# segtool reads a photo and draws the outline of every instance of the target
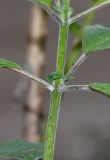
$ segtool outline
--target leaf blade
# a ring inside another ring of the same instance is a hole
[[[23,68],[21,66],[11,61],[3,59],[0,59],[0,68],[12,68],[20,70]]]
[[[89,85],[90,89],[91,89],[104,95],[109,97],[110,99],[110,84],[108,83],[93,83]]]
[[[34,144],[26,141],[16,140],[14,141],[8,141],[10,142],[0,144],[0,157],[5,158],[15,158],[19,160],[32,160],[36,158],[36,159],[41,158],[43,158],[43,151],[44,149],[43,144]]]
[[[106,49],[110,49],[110,27],[106,27],[101,25],[92,25],[94,26],[90,25],[92,26],[87,26],[84,31],[83,35],[82,44],[83,52],[87,54],[91,53],[92,52],[98,51]]]

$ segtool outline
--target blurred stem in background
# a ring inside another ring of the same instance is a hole
[[[45,62],[45,44],[47,33],[47,16],[46,14],[39,6],[33,5],[31,9],[29,24],[29,27],[27,39],[27,53],[26,57],[27,59],[27,63],[29,66],[32,74],[39,76],[37,77],[42,77],[43,75],[44,68]],[[23,135],[24,139],[28,140],[32,142],[40,142],[42,139],[42,135],[44,127],[44,122],[45,116],[43,108],[43,92],[44,92],[43,88],[34,82],[30,80],[29,82],[27,96],[26,94],[26,99],[24,107],[23,106],[24,112],[24,124]]]
[[[43,108],[43,101],[44,95],[43,97],[44,90],[40,85],[33,81],[29,80],[25,77],[22,77],[18,83],[15,89],[14,96],[17,101],[22,102],[23,108],[23,119],[24,123],[23,130],[23,138],[31,142],[40,142],[42,139],[42,135],[44,131],[44,124],[45,116]],[[42,77],[43,75],[45,63],[45,45],[47,34],[47,14],[40,7],[36,5],[32,5],[31,9],[30,10],[30,14],[29,21],[27,39],[27,46],[25,63],[23,68],[27,71],[39,77]]]

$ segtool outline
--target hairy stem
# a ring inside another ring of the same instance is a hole
[[[59,92],[59,87],[63,84],[63,80],[61,79],[54,81],[55,89],[52,93],[51,96],[51,100],[49,116],[47,124],[47,129],[45,141],[44,159],[45,160],[53,160],[54,150],[55,145],[56,133],[57,126],[59,114],[61,100],[62,94],[63,93]],[[56,65],[56,72],[60,74],[64,74],[65,62],[65,56],[67,47],[67,43],[68,35],[69,26],[65,24],[60,26],[59,41],[58,53]]]
[[[55,143],[56,133],[58,119],[60,107],[61,97],[61,93],[56,90],[52,92],[51,97],[50,109],[48,121],[46,136],[45,145],[44,160],[53,160],[54,150]]]
[[[59,43],[58,52],[57,56],[58,54],[57,59],[56,68],[56,72],[60,74],[64,74],[65,62],[65,55],[67,47],[67,40],[68,38],[69,26],[66,24],[62,25],[60,25],[60,30]]]

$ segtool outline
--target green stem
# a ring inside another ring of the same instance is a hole
[[[56,134],[56,130],[57,126],[58,118],[60,107],[61,97],[61,93],[59,93],[56,89],[51,95],[51,105],[48,121],[47,130],[45,144],[44,159],[45,160],[53,160],[54,150],[55,142]]]
[[[65,55],[67,48],[67,42],[68,38],[69,26],[65,24],[60,26],[59,41],[59,46],[57,56],[56,71],[56,72],[60,74],[64,74],[65,64],[65,57],[66,53]]]
[[[51,100],[49,116],[47,124],[47,130],[45,140],[44,158],[44,160],[53,160],[54,152],[55,143],[56,135],[57,126],[59,114],[60,107],[62,95],[63,94],[59,92],[58,89],[63,83],[63,80],[61,79],[54,81],[55,86],[55,90],[52,92],[51,96]],[[56,72],[64,75],[65,62],[65,58],[67,46],[67,42],[68,36],[69,26],[65,24],[60,26],[59,40],[58,55],[56,65]]]

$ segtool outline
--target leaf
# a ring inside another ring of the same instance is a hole
[[[92,83],[94,84],[90,84],[89,87],[93,90],[100,93],[105,95],[106,96],[110,97],[110,84],[104,83]]]
[[[0,68],[12,68],[20,70],[22,69],[21,66],[15,63],[8,60],[2,59],[0,59]]]
[[[51,82],[52,82],[57,79],[63,78],[63,75],[55,72],[50,73],[47,77],[48,81]]]
[[[61,78],[62,79],[65,81],[66,81],[73,78],[74,77],[71,77],[67,75],[63,76],[65,75],[57,73],[55,72],[50,73],[47,77],[47,78],[49,82],[53,82],[53,81]]]
[[[50,8],[52,5],[53,0],[31,0],[32,2],[45,6]]]
[[[4,59],[0,59],[0,68],[7,68],[11,70],[16,71],[16,73],[18,73],[27,77],[30,78],[30,79],[36,81],[34,82],[39,82],[39,84],[40,84],[49,90],[53,91],[52,90],[55,88],[53,86],[44,80],[40,78],[37,76],[35,76],[23,70],[20,65],[19,65],[15,63]]]
[[[13,141],[10,141],[5,143],[1,143],[0,146],[0,157],[5,158],[10,158],[14,159],[12,158],[19,160],[33,160],[37,159],[36,160],[40,158],[43,158],[43,151],[44,149],[43,144],[36,144],[25,141],[17,140]]]
[[[110,49],[110,27],[106,27],[101,25],[94,25],[92,26],[87,26],[84,31],[83,36],[82,44],[83,50],[84,53],[89,54],[91,52],[98,51],[106,49]]]

